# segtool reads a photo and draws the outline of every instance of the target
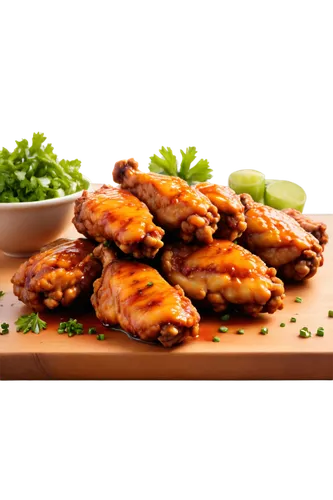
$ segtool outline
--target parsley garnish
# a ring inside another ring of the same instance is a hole
[[[17,326],[16,330],[25,334],[31,331],[37,334],[39,334],[41,330],[46,329],[47,323],[41,319],[37,313],[32,313],[28,315],[23,315],[16,320],[15,325]]]
[[[202,182],[212,180],[214,175],[214,166],[207,156],[201,156],[199,148],[196,144],[188,144],[185,146],[181,146],[177,152],[172,145],[162,144],[149,155],[147,162],[147,168],[152,172],[156,172],[160,174],[171,175],[180,177],[189,183],[196,181]]]

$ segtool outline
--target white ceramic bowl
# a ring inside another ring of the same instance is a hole
[[[69,224],[74,214],[74,201],[81,196],[82,191],[70,195],[42,201],[14,203],[0,203],[0,249],[7,255],[14,257],[26,257],[37,251],[44,245],[58,238],[64,231]]]

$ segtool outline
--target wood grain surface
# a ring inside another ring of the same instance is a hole
[[[41,315],[48,323],[48,329],[37,335],[33,333],[24,334],[16,332],[14,322],[20,315],[30,311],[13,296],[10,278],[22,260],[9,258],[0,253],[0,289],[7,293],[0,301],[0,322],[10,322],[10,334],[0,336],[0,379],[28,379],[32,380],[53,379],[228,379],[333,379],[333,318],[328,318],[328,310],[333,308],[333,243],[328,243],[325,252],[325,263],[314,278],[302,284],[288,286],[284,309],[272,315],[263,314],[257,319],[238,317],[233,318],[225,324],[230,329],[227,333],[219,334],[221,340],[218,344],[211,341],[221,323],[219,315],[202,317],[200,339],[190,340],[182,345],[171,349],[149,345],[131,340],[123,333],[105,328],[100,324],[89,307],[80,311],[63,310]],[[105,341],[97,341],[95,334],[70,337],[56,333],[60,320],[74,317],[84,323],[86,332],[89,326],[96,326],[99,333],[105,333]],[[333,241],[333,215],[316,215],[315,219],[325,222],[328,226],[330,237]],[[314,333],[310,339],[299,338],[299,329],[305,325]],[[314,335],[320,325],[326,329],[323,339]],[[74,229],[70,228],[66,235],[73,237],[78,236]],[[265,326],[269,329],[268,335],[260,335],[260,329]],[[235,334],[240,327],[246,331],[244,335]],[[304,299],[301,304],[295,302],[296,295]],[[297,318],[297,323],[289,323],[292,316]],[[287,325],[284,329],[279,326],[282,321]]]

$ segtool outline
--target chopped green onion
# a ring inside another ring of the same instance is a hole
[[[261,329],[260,333],[264,335],[268,334],[268,328],[265,327],[261,328]]]
[[[239,329],[238,331],[237,329],[237,334],[241,334],[241,335],[245,333],[244,329]]]
[[[104,339],[105,341],[105,336],[102,332],[102,334],[97,335],[97,340],[103,341]]]
[[[88,333],[89,335],[97,333],[96,332],[96,328],[94,327],[92,327],[88,329]]]
[[[306,327],[305,327],[300,330],[299,336],[303,338],[307,338],[311,337],[311,331],[310,333]]]
[[[16,142],[17,147],[11,153],[5,148],[0,149],[0,203],[16,202],[31,202],[54,198],[58,198],[62,196],[69,195],[89,187],[89,183],[82,175],[79,170],[81,165],[79,160],[68,161],[64,160],[59,161],[55,153],[51,144],[45,144],[46,138],[44,134],[38,133],[33,134],[32,143],[30,147],[28,141],[25,139]]]
[[[0,298],[2,298],[5,294],[5,292],[4,291],[0,291]]]
[[[333,318],[333,310],[329,310],[328,313],[328,317]]]
[[[77,322],[77,320],[75,319],[70,318],[69,321],[65,322],[61,322],[59,325],[58,332],[60,334],[67,333],[69,337],[71,337],[75,335],[79,335],[83,334],[83,324]]]
[[[147,287],[152,287],[153,286],[153,282],[149,281],[147,284]]]
[[[297,296],[295,299],[295,302],[298,303],[302,303],[302,298]]]
[[[228,327],[220,326],[222,327],[219,327],[218,331],[222,333],[224,333],[228,332]]]
[[[221,319],[223,321],[228,321],[230,319],[230,315],[228,314],[226,314],[222,316]]]
[[[280,326],[281,327],[285,327],[286,326],[285,323],[281,323]]]
[[[317,330],[317,331],[316,335],[322,337],[324,336],[324,329],[323,327],[319,327]]]
[[[217,336],[213,336],[212,339],[213,342],[220,342],[220,338]]]
[[[4,335],[9,333],[9,324],[4,322],[0,326],[1,328],[0,335]]]
[[[293,316],[290,320],[291,323],[295,323],[296,322],[296,318],[294,317]]]

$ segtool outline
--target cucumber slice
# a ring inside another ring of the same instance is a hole
[[[302,213],[306,200],[306,194],[302,187],[292,182],[288,181],[275,181],[267,186],[265,194],[265,204],[277,209],[281,210],[287,208],[293,208],[298,210]]]
[[[283,177],[275,177],[272,175],[267,175],[265,183],[266,184],[266,188],[273,182],[278,182],[287,180]]]
[[[249,169],[245,169],[236,171],[230,174],[228,182],[230,188],[234,190],[237,194],[246,193],[250,194],[255,201],[260,202],[264,199],[265,185],[265,176],[260,172],[255,170]]]

